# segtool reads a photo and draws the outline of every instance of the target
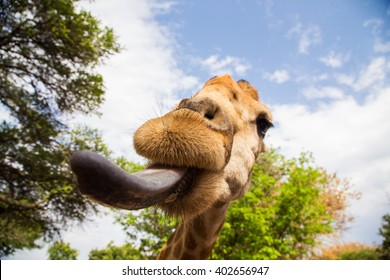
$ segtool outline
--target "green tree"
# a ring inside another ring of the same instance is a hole
[[[368,249],[363,249],[355,251],[347,252],[344,253],[339,256],[339,259],[342,260],[378,260],[379,258],[377,250],[370,248],[366,248]]]
[[[67,164],[70,153],[83,147],[102,152],[106,151],[95,131],[80,128],[70,133],[67,123],[72,113],[96,113],[104,94],[102,76],[95,72],[95,67],[111,54],[119,50],[112,30],[104,27],[89,13],[76,7],[73,0],[0,0],[0,111],[4,117],[0,123],[0,256],[13,253],[16,249],[36,247],[38,239],[45,238],[50,239],[62,228],[66,226],[72,221],[82,221],[88,211],[94,208],[76,192],[70,169]]]
[[[125,213],[123,212],[117,213],[117,220],[122,226],[128,237],[131,244],[139,250],[140,254],[148,259],[155,259],[160,251],[163,245],[167,242],[169,237],[173,232],[179,221],[166,216],[159,210],[151,208],[146,209],[135,212],[129,212]]]
[[[78,255],[78,251],[75,249],[71,248],[70,244],[66,243],[61,240],[62,241],[57,241],[55,242],[49,247],[48,252],[48,259],[51,260],[76,260]]]
[[[379,233],[383,238],[382,244],[381,245],[379,249],[380,259],[389,260],[390,260],[390,214],[387,214],[383,216],[382,221],[383,219],[382,226],[379,231]]]
[[[312,257],[312,259],[323,260],[375,260],[379,259],[378,251],[376,246],[372,246],[362,243],[351,242],[347,243],[339,243],[337,242],[331,246],[327,246],[322,248],[318,254]]]
[[[96,249],[92,250],[89,254],[89,259],[92,260],[139,260],[146,259],[140,252],[140,251],[131,244],[129,243],[125,243],[124,245],[120,246],[115,246],[112,242],[110,243],[109,243],[105,249],[99,249],[101,250]]]
[[[301,259],[310,257],[320,242],[320,237],[341,231],[350,219],[345,213],[348,198],[355,197],[356,193],[350,192],[349,182],[340,180],[334,175],[330,175],[322,168],[315,167],[313,158],[309,155],[304,153],[297,159],[288,160],[279,154],[272,152],[260,155],[254,168],[251,188],[247,195],[237,201],[233,202],[227,214],[226,221],[212,255],[213,259]]]
[[[259,157],[253,171],[252,184],[247,194],[242,198],[232,203],[228,211],[225,222],[212,255],[212,259],[296,259],[309,258],[320,243],[322,237],[340,233],[351,219],[345,212],[349,199],[356,198],[357,194],[351,191],[348,181],[340,180],[336,175],[328,174],[323,168],[315,167],[313,158],[307,154],[302,154],[300,158],[288,160],[274,151]],[[167,218],[157,210],[147,209],[135,213],[119,214],[117,219],[128,233],[130,243],[148,258],[155,258],[163,245],[171,234],[178,221]]]

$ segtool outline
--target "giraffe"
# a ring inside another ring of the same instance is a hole
[[[272,125],[272,118],[270,110],[259,99],[257,90],[248,82],[244,80],[236,82],[228,74],[208,80],[200,91],[190,98],[184,99],[165,115],[148,121],[138,128],[134,135],[134,147],[137,153],[149,160],[148,169],[130,175],[100,155],[86,151],[75,153],[70,160],[71,168],[76,175],[81,193],[91,200],[110,207],[132,210],[154,206],[160,208],[168,215],[181,218],[181,221],[159,254],[157,259],[208,259],[223,225],[230,202],[243,196],[248,189],[251,181],[252,169],[258,154],[265,150],[264,138],[267,131]]]

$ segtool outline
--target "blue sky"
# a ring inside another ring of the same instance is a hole
[[[171,12],[157,17],[160,22],[171,28],[179,45],[179,51],[176,58],[180,65],[187,73],[200,76],[204,81],[213,73],[191,62],[194,57],[202,59],[217,55],[221,61],[228,56],[238,57],[249,69],[243,75],[265,93],[264,100],[275,103],[308,102],[299,93],[300,88],[315,83],[306,79],[299,79],[306,76],[335,75],[341,72],[352,73],[359,71],[376,53],[373,47],[373,41],[386,37],[390,24],[386,1],[316,1],[183,1],[174,6]],[[276,83],[266,78],[268,74],[279,70],[288,71],[289,81]],[[323,60],[334,58],[333,65],[326,64]],[[357,96],[360,101],[364,93]],[[239,77],[241,73],[232,73]],[[329,85],[329,78],[324,84]]]
[[[266,145],[279,148],[288,157],[298,156],[301,151],[312,151],[317,163],[342,178],[348,178],[356,191],[362,192],[362,199],[352,202],[349,211],[355,219],[342,240],[372,244],[381,242],[378,233],[382,215],[390,212],[390,97],[390,8],[388,1],[275,1],[250,1],[236,0],[214,1],[199,0],[187,1],[97,0],[93,2],[81,1],[80,7],[89,10],[105,24],[114,28],[123,47],[123,51],[109,59],[99,70],[104,76],[106,87],[106,100],[101,110],[102,117],[76,116],[73,123],[83,122],[100,129],[106,142],[116,153],[134,161],[142,161],[132,149],[132,134],[143,122],[168,110],[181,99],[197,92],[206,80],[216,75],[227,73],[238,79],[246,79],[259,89],[261,99],[273,110],[275,126],[266,138]],[[124,234],[109,216],[102,216],[83,226],[64,233],[64,239],[79,250],[81,258],[86,258],[90,249],[105,247],[111,240],[120,245],[125,239]],[[41,250],[23,251],[15,254],[14,258],[46,259],[45,247]]]

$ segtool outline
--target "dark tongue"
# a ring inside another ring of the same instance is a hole
[[[70,159],[71,170],[76,174],[79,188],[82,193],[90,199],[104,205],[122,209],[127,209],[132,210],[144,208],[155,204],[162,201],[175,191],[175,186],[183,177],[188,168],[160,166],[156,165],[142,171],[131,174],[126,172],[99,154],[87,151],[81,151],[72,155]]]

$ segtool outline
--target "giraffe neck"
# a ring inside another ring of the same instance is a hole
[[[167,243],[160,252],[158,259],[208,259],[211,253],[224,222],[229,203],[216,204],[216,205],[202,214],[188,221],[181,222],[169,239]]]

